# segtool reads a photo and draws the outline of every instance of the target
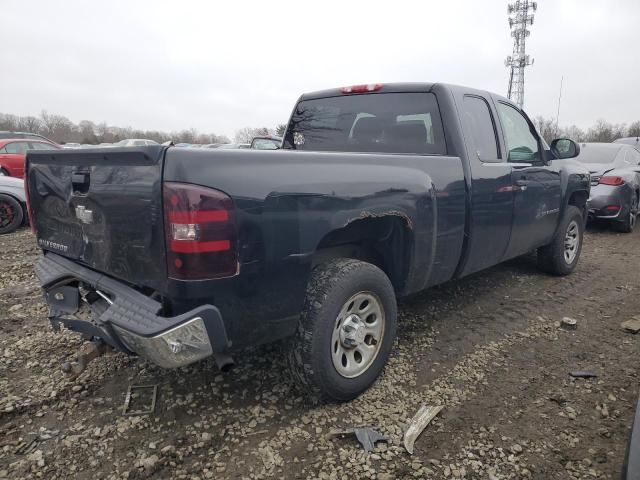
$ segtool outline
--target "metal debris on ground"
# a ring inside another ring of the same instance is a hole
[[[408,453],[413,455],[414,445],[415,441],[417,438],[427,426],[443,408],[443,406],[429,406],[423,405],[414,416],[410,422],[408,427],[404,435],[403,443]]]
[[[329,437],[332,438],[338,437],[343,438],[350,435],[355,435],[356,438],[362,446],[367,452],[373,451],[377,442],[387,442],[387,438],[379,432],[369,427],[355,427],[357,428],[352,428],[342,431],[337,431],[329,433]]]
[[[569,373],[570,376],[576,378],[596,378],[597,374],[587,371],[574,371]]]
[[[136,415],[144,415],[153,413],[155,409],[157,395],[157,391],[158,385],[129,385],[125,398],[122,414],[127,416]],[[135,390],[146,390],[151,388],[151,399],[149,408],[145,410],[130,410],[131,402]]]
[[[577,322],[575,319],[568,317],[563,317],[561,321],[561,327],[565,329],[566,330],[576,330],[577,328]]]
[[[104,342],[90,342],[83,345],[77,353],[74,361],[62,363],[62,371],[70,375],[72,379],[80,375],[86,368],[89,363],[109,351],[110,347]]]
[[[621,324],[621,328],[626,332],[636,334],[640,332],[640,316],[636,316],[631,319],[626,321]]]

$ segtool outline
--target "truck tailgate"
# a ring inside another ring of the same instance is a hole
[[[165,147],[157,146],[46,152],[29,152],[27,160],[27,185],[39,247],[78,262],[93,269],[136,285],[164,291],[166,287],[166,264],[164,242],[162,204],[162,170]]]

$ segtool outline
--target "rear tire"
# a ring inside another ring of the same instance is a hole
[[[344,402],[354,398],[371,386],[382,371],[387,361],[395,338],[397,311],[395,293],[390,281],[383,271],[371,264],[353,259],[340,259],[316,266],[313,270],[308,284],[304,307],[295,336],[290,340],[288,362],[295,380],[307,394],[319,400]]]
[[[11,233],[23,224],[24,214],[21,204],[14,198],[8,195],[0,194],[0,234],[6,234]]]
[[[615,230],[624,233],[632,233],[634,229],[636,223],[638,211],[638,193],[634,192],[632,196],[631,205],[630,203],[629,211],[626,215],[623,221],[619,222],[614,222],[613,226]]]
[[[578,262],[583,242],[584,228],[585,220],[582,212],[577,206],[569,205],[566,209],[555,236],[551,243],[545,246],[539,248],[537,252],[539,268],[549,274],[559,276],[564,276],[572,273]]]

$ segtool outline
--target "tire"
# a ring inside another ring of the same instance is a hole
[[[11,233],[23,224],[24,217],[24,212],[20,203],[12,197],[4,194],[0,194],[0,234],[6,234]]]
[[[290,341],[287,358],[294,379],[305,393],[315,400],[341,402],[353,399],[371,386],[382,371],[388,359],[396,333],[397,311],[395,293],[390,281],[383,271],[369,263],[351,259],[340,259],[316,266],[311,273],[304,304],[296,333]]]
[[[638,193],[634,192],[632,195],[631,203],[629,207],[629,210],[625,217],[623,221],[615,222],[613,226],[615,230],[624,233],[632,233],[634,229],[636,223],[638,212]]]
[[[584,228],[585,223],[582,211],[576,206],[568,205],[552,242],[545,246],[538,248],[537,255],[539,268],[549,274],[559,276],[563,276],[571,274],[577,265],[583,244]],[[572,239],[573,247],[567,255],[567,251],[570,247],[565,248],[565,240]]]

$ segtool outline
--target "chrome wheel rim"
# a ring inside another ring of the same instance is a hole
[[[385,325],[385,314],[380,299],[373,292],[359,292],[348,299],[342,307],[335,321],[331,341],[331,356],[334,367],[339,374],[346,378],[354,378],[364,373],[372,364],[379,353],[384,335]]]
[[[565,260],[567,264],[571,264],[574,260],[577,254],[578,249],[579,245],[579,224],[574,220],[569,223],[566,231],[564,245],[564,254]]]

